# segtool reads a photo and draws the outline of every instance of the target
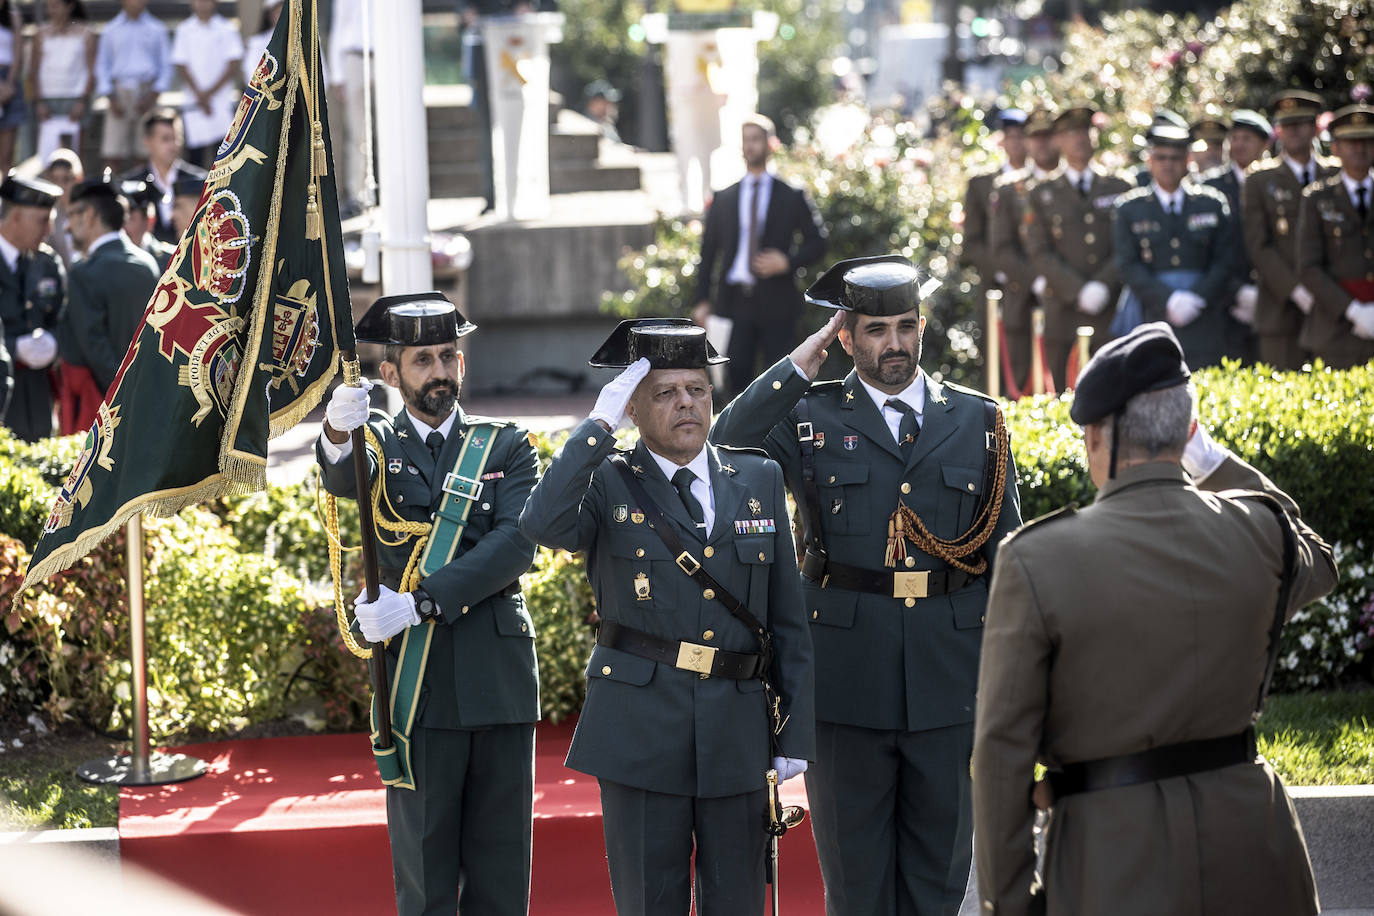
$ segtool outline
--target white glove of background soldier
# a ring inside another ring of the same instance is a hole
[[[346,433],[363,426],[366,422],[369,412],[368,394],[373,386],[372,382],[363,378],[361,387],[346,385],[340,385],[335,388],[326,407],[326,420],[330,427],[339,432]]]
[[[1374,339],[1374,303],[1352,302],[1347,308],[1345,315],[1351,322],[1353,326],[1353,331],[1356,336],[1365,339]]]
[[[638,385],[650,371],[650,363],[647,358],[641,357],[602,388],[595,405],[589,416],[589,419],[603,421],[613,432],[619,427],[624,418],[626,407]]]
[[[31,369],[43,369],[50,365],[56,357],[58,352],[57,341],[53,334],[45,329],[39,328],[30,333],[19,337],[16,342],[16,355],[21,362]]]
[[[1091,315],[1100,314],[1108,304],[1110,291],[1106,284],[1099,281],[1088,281],[1080,290],[1077,297],[1077,308],[1084,313]]]
[[[803,774],[808,769],[808,762],[805,760],[779,756],[772,758],[772,768],[778,772],[779,782],[783,782],[795,776]]]
[[[1304,286],[1300,284],[1295,287],[1290,296],[1291,301],[1305,314],[1310,313],[1315,303],[1315,296]]]
[[[414,596],[410,593],[398,593],[383,585],[379,587],[379,598],[373,602],[367,602],[365,590],[354,601],[355,615],[364,637],[371,643],[382,642],[412,626],[418,625],[421,621],[415,606]]]
[[[1166,307],[1168,321],[1176,327],[1183,327],[1195,320],[1205,307],[1206,303],[1204,299],[1193,292],[1185,290],[1177,290],[1171,294],[1167,302]]]
[[[1238,289],[1235,296],[1233,305],[1228,312],[1237,321],[1248,326],[1253,324],[1256,312],[1258,291],[1255,284],[1245,284]]]

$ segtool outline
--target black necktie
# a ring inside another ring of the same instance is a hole
[[[700,504],[690,491],[691,483],[697,479],[695,474],[687,468],[681,468],[672,476],[672,482],[689,514],[698,528],[705,528],[704,512]]]
[[[433,460],[437,463],[445,441],[444,436],[436,430],[430,432],[427,436],[425,441],[431,453]]]
[[[1305,166],[1303,169],[1301,174],[1300,185],[1305,188],[1311,180],[1310,166]]]
[[[753,275],[753,259],[759,250],[759,239],[758,200],[761,178],[754,176],[748,179],[750,188],[748,207],[747,232],[747,248],[748,268],[751,275]]]
[[[27,298],[26,279],[26,274],[30,259],[29,255],[21,252],[16,260],[15,274],[21,297]]]
[[[1078,191],[1081,197],[1086,197],[1088,190],[1088,181],[1087,174],[1085,173],[1080,176],[1078,184]]]
[[[909,456],[919,434],[919,426],[914,409],[908,403],[896,398],[890,398],[885,402],[885,406],[900,412],[902,416],[897,433],[897,441],[904,456]]]
[[[1368,189],[1363,185],[1356,187],[1356,209],[1362,221],[1365,220],[1368,214],[1368,204],[1367,197]]]

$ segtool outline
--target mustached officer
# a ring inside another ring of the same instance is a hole
[[[1019,502],[1005,428],[995,402],[973,391],[936,381],[920,369],[923,294],[917,270],[903,257],[893,256],[839,261],[805,294],[812,303],[840,310],[833,320],[759,378],[721,413],[712,432],[712,441],[762,446],[781,464],[806,525],[802,594],[816,652],[817,755],[806,781],[829,916],[947,913],[956,910],[967,886],[971,852],[970,761],[975,690],[990,565],[1001,537],[1019,525]],[[855,363],[845,380],[811,385],[836,335]]]
[[[680,318],[623,321],[591,361],[591,366],[627,368],[604,388],[590,417],[575,429],[532,493],[521,520],[522,531],[543,545],[585,553],[601,624],[587,670],[588,690],[566,764],[600,782],[607,858],[617,913],[686,916],[693,903],[701,916],[762,915],[764,903],[765,773],[771,765],[783,779],[804,771],[814,752],[811,643],[802,608],[781,470],[761,453],[718,448],[706,442],[712,408],[707,365],[724,361],[706,343],[705,331]],[[613,431],[628,412],[641,437],[633,451],[615,452]]]
[[[399,914],[525,914],[528,910],[531,852],[534,724],[540,716],[533,627],[518,580],[531,564],[536,546],[518,531],[518,517],[537,475],[536,454],[524,431],[505,421],[467,415],[458,404],[466,364],[456,340],[475,329],[440,292],[379,298],[355,328],[357,340],[385,345],[382,379],[401,393],[405,408],[393,417],[367,410],[367,387],[339,386],[330,399],[316,455],[329,493],[356,499],[350,431],[365,425],[369,468],[375,504],[381,584],[378,601],[355,603],[358,625],[369,642],[388,640],[394,752],[377,754],[387,793],[387,815]]]

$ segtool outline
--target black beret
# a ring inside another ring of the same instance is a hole
[[[15,175],[9,175],[0,185],[0,198],[9,203],[18,205],[50,208],[55,205],[63,192],[61,187],[41,179],[33,178],[25,178]]]
[[[880,317],[899,315],[913,310],[940,285],[938,280],[928,280],[922,285],[919,272],[908,259],[898,254],[842,260],[836,263],[818,278],[804,294],[808,304]]]
[[[649,358],[651,369],[697,369],[728,362],[728,358],[718,354],[707,339],[706,331],[685,318],[642,318],[622,320],[589,361],[590,366],[600,368],[625,368],[643,358]]]
[[[379,297],[355,326],[355,338],[360,342],[409,346],[427,346],[452,342],[476,329],[475,325],[464,318],[442,292],[432,291],[426,293]]]
[[[1129,333],[1106,344],[1090,359],[1077,380],[1070,416],[1079,427],[1095,423],[1122,410],[1131,398],[1140,394],[1165,389],[1186,383],[1190,377],[1181,346],[1167,322],[1151,322],[1139,326]]]

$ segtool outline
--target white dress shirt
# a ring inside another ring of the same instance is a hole
[[[702,451],[686,466],[696,477],[689,487],[691,493],[702,507],[706,533],[712,531],[715,517],[713,489],[710,482],[710,464],[708,450],[703,446]],[[674,475],[682,466],[657,454],[646,447],[646,449],[670,483]]]
[[[902,411],[886,406],[886,400],[896,399],[904,402],[914,410],[919,429],[923,424],[923,411],[925,395],[924,376],[918,371],[913,380],[904,390],[894,395],[890,395],[875,388],[861,378],[859,382],[872,399],[890,430],[895,442],[899,442],[899,428],[904,415]]]
[[[766,171],[760,175],[749,173],[741,180],[738,216],[739,228],[739,242],[736,254],[726,277],[728,283],[739,285],[752,285],[758,281],[750,270],[749,255],[749,206],[754,184],[758,183],[756,206],[756,234],[761,238],[771,196],[772,174]]]
[[[336,464],[352,454],[352,439],[350,435],[343,443],[337,444],[332,442],[322,429],[319,440],[324,458],[331,464]],[[420,442],[423,443],[430,433],[437,430],[420,420],[407,408],[405,412],[415,430]],[[455,409],[437,428],[446,441],[453,427],[457,413]]]
[[[1342,171],[1341,176],[1351,202],[1358,212],[1359,203],[1357,189],[1363,187],[1365,191],[1365,203],[1367,208],[1374,208],[1374,193],[1371,189],[1371,179],[1370,174],[1366,174],[1361,181],[1356,181],[1350,178],[1346,172]]]
[[[12,274],[16,271],[20,252],[10,241],[0,234],[0,255]]]
[[[1304,181],[1304,171],[1309,182],[1316,179],[1316,163],[1310,159],[1306,165],[1300,164],[1286,155],[1283,155],[1283,160],[1294,174],[1301,185]]]
[[[1184,198],[1183,190],[1181,186],[1171,193],[1165,191],[1156,183],[1153,187],[1154,192],[1166,213],[1180,214]]]
[[[1064,173],[1072,187],[1076,190],[1080,188],[1080,182],[1086,179],[1086,185],[1084,188],[1084,194],[1091,190],[1093,177],[1090,167],[1080,172],[1065,164]]]

